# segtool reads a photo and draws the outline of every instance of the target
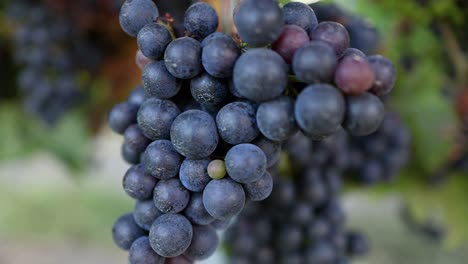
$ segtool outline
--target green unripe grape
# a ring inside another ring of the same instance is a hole
[[[226,176],[226,171],[225,162],[222,160],[214,160],[210,162],[208,166],[208,175],[213,179],[219,180],[220,179],[224,178],[225,174]]]

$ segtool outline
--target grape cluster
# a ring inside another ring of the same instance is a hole
[[[373,185],[377,183],[392,181],[398,173],[409,160],[410,150],[410,135],[409,130],[405,127],[397,114],[388,112],[382,125],[374,134],[363,137],[351,137],[348,153],[351,160],[349,164],[348,173],[361,183],[368,185]]]
[[[293,168],[279,173],[275,173],[275,182],[272,195],[265,201],[257,204],[250,203],[239,217],[237,223],[227,230],[225,243],[231,256],[229,262],[233,264],[266,263],[349,263],[349,257],[364,255],[368,249],[368,243],[366,237],[359,233],[345,230],[345,216],[340,199],[345,170],[348,163],[346,150],[348,136],[343,132],[322,141],[312,141],[301,133],[295,134],[285,146],[285,154]]]
[[[124,177],[122,186],[128,195],[137,200],[134,212],[121,216],[114,225],[113,233],[116,244],[129,252],[129,263],[161,263],[176,259],[190,261],[205,259],[214,253],[219,243],[215,228],[221,228],[241,213],[246,203],[251,204],[267,199],[271,194],[282,147],[304,160],[306,175],[313,174],[307,151],[289,149],[306,147],[295,141],[304,141],[308,144],[326,144],[345,129],[350,134],[357,136],[368,135],[377,130],[384,118],[384,106],[379,97],[388,94],[394,86],[395,69],[389,60],[381,56],[368,57],[358,50],[349,48],[349,35],[343,26],[334,22],[318,22],[313,10],[307,5],[295,2],[287,4],[282,8],[273,0],[243,0],[233,12],[238,35],[233,37],[217,31],[219,21],[216,11],[207,3],[195,3],[186,10],[183,21],[185,35],[179,36],[166,18],[160,18],[158,6],[149,0],[126,0],[122,6],[119,19],[121,27],[127,34],[136,38],[139,49],[136,62],[143,69],[142,84],[133,91],[126,102],[116,105],[109,114],[109,126],[116,132],[123,135],[122,155],[127,162],[133,164]],[[333,190],[325,192],[322,197],[308,197],[297,210],[298,218],[304,217],[302,224],[306,225],[309,216],[302,213],[342,214],[334,198],[339,193],[341,178],[332,153],[318,168],[327,172],[324,178],[321,170],[307,185],[324,191],[333,185]],[[315,195],[312,190],[304,190],[310,195]],[[327,139],[321,143],[311,140]]]
[[[81,30],[71,16],[59,14],[50,4],[42,1],[28,0],[11,1],[8,7],[8,17],[15,27],[13,42],[15,49],[15,61],[20,67],[17,82],[19,88],[24,97],[24,106],[26,110],[49,125],[55,124],[63,114],[77,106],[86,98],[82,88],[83,84],[83,72],[92,72],[97,70],[99,66],[104,53],[97,39],[88,34],[86,30]],[[91,3],[83,4],[90,8],[95,6]]]

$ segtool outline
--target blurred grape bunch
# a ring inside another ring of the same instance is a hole
[[[393,190],[403,193],[409,210],[416,221],[423,224],[436,216],[445,227],[447,237],[444,241],[447,246],[455,247],[468,241],[468,226],[466,220],[468,213],[463,202],[468,199],[466,169],[465,162],[468,155],[468,148],[465,122],[468,111],[467,88],[468,69],[467,64],[467,48],[468,2],[461,0],[436,1],[432,0],[394,1],[388,0],[368,0],[356,2],[344,1],[339,2],[360,14],[369,17],[378,27],[380,32],[387,32],[381,36],[382,48],[392,60],[400,62],[397,68],[399,78],[391,99],[388,103],[400,112],[411,130],[413,140],[411,166],[405,171]],[[385,46],[393,47],[386,51]]]
[[[6,16],[12,29],[12,41],[14,45],[15,62],[20,66],[17,84],[24,97],[24,103],[25,109],[49,126],[55,125],[63,115],[81,105],[92,106],[96,99],[97,92],[91,91],[90,87],[96,88],[96,84],[103,67],[110,58],[119,56],[121,47],[114,44],[123,39],[118,30],[118,23],[108,23],[116,18],[118,11],[115,7],[115,0],[95,1],[61,1],[53,0],[41,1],[21,0],[7,4]],[[104,97],[101,92],[99,100]],[[97,87],[104,91],[104,87]]]

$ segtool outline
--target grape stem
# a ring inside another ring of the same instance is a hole
[[[468,70],[468,65],[466,56],[463,51],[462,51],[454,33],[451,27],[446,23],[440,23],[439,25],[443,38],[445,42],[447,52],[455,70],[456,78],[456,86],[459,90],[463,88],[467,82]]]

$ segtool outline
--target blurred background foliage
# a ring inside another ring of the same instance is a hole
[[[451,250],[460,249],[468,240],[468,129],[468,33],[468,0],[411,0],[405,1],[383,0],[337,0],[319,2],[339,5],[343,10],[334,15],[343,23],[350,23],[350,13],[367,18],[379,31],[378,52],[387,56],[395,62],[398,72],[397,85],[387,102],[387,108],[401,114],[412,134],[412,154],[410,163],[395,182],[368,189],[349,187],[352,192],[378,198],[399,194],[404,202],[401,208],[401,219],[418,227],[442,234],[444,246]],[[7,17],[8,1],[0,1],[0,162],[24,160],[38,152],[49,152],[63,162],[67,174],[76,175],[76,181],[81,181],[80,176],[91,177],[89,169],[94,148],[92,143],[105,131],[106,114],[112,105],[124,98],[133,87],[139,83],[140,71],[135,65],[136,46],[134,40],[121,33],[117,19],[119,0],[101,2],[109,8],[94,9],[86,8],[85,1],[43,1],[60,16],[69,15],[70,5],[73,9],[72,24],[88,33],[93,32],[99,35],[102,42],[112,46],[112,52],[105,52],[97,71],[81,70],[80,82],[87,97],[83,104],[67,113],[53,126],[46,125],[25,111],[21,102],[22,96],[15,84],[19,66],[14,63],[14,51],[13,36],[16,26]],[[46,232],[56,234],[71,232],[89,239],[101,240],[114,218],[121,212],[131,207],[129,202],[111,192],[107,194],[89,185],[81,185],[53,193],[41,189],[28,191],[26,196],[20,196],[0,188],[0,202],[3,211],[0,216],[0,232],[12,234]],[[57,221],[52,225],[27,225],[28,211],[57,215]],[[165,10],[175,10],[174,17],[180,17],[182,8],[174,9],[174,5],[187,5],[188,1],[161,1]],[[88,228],[79,223],[92,215],[97,221],[96,225]],[[66,211],[70,203],[79,204],[79,209],[70,214]],[[223,1],[216,1],[220,10]],[[1,173],[0,178],[11,176]],[[56,230],[49,230],[54,225]]]

